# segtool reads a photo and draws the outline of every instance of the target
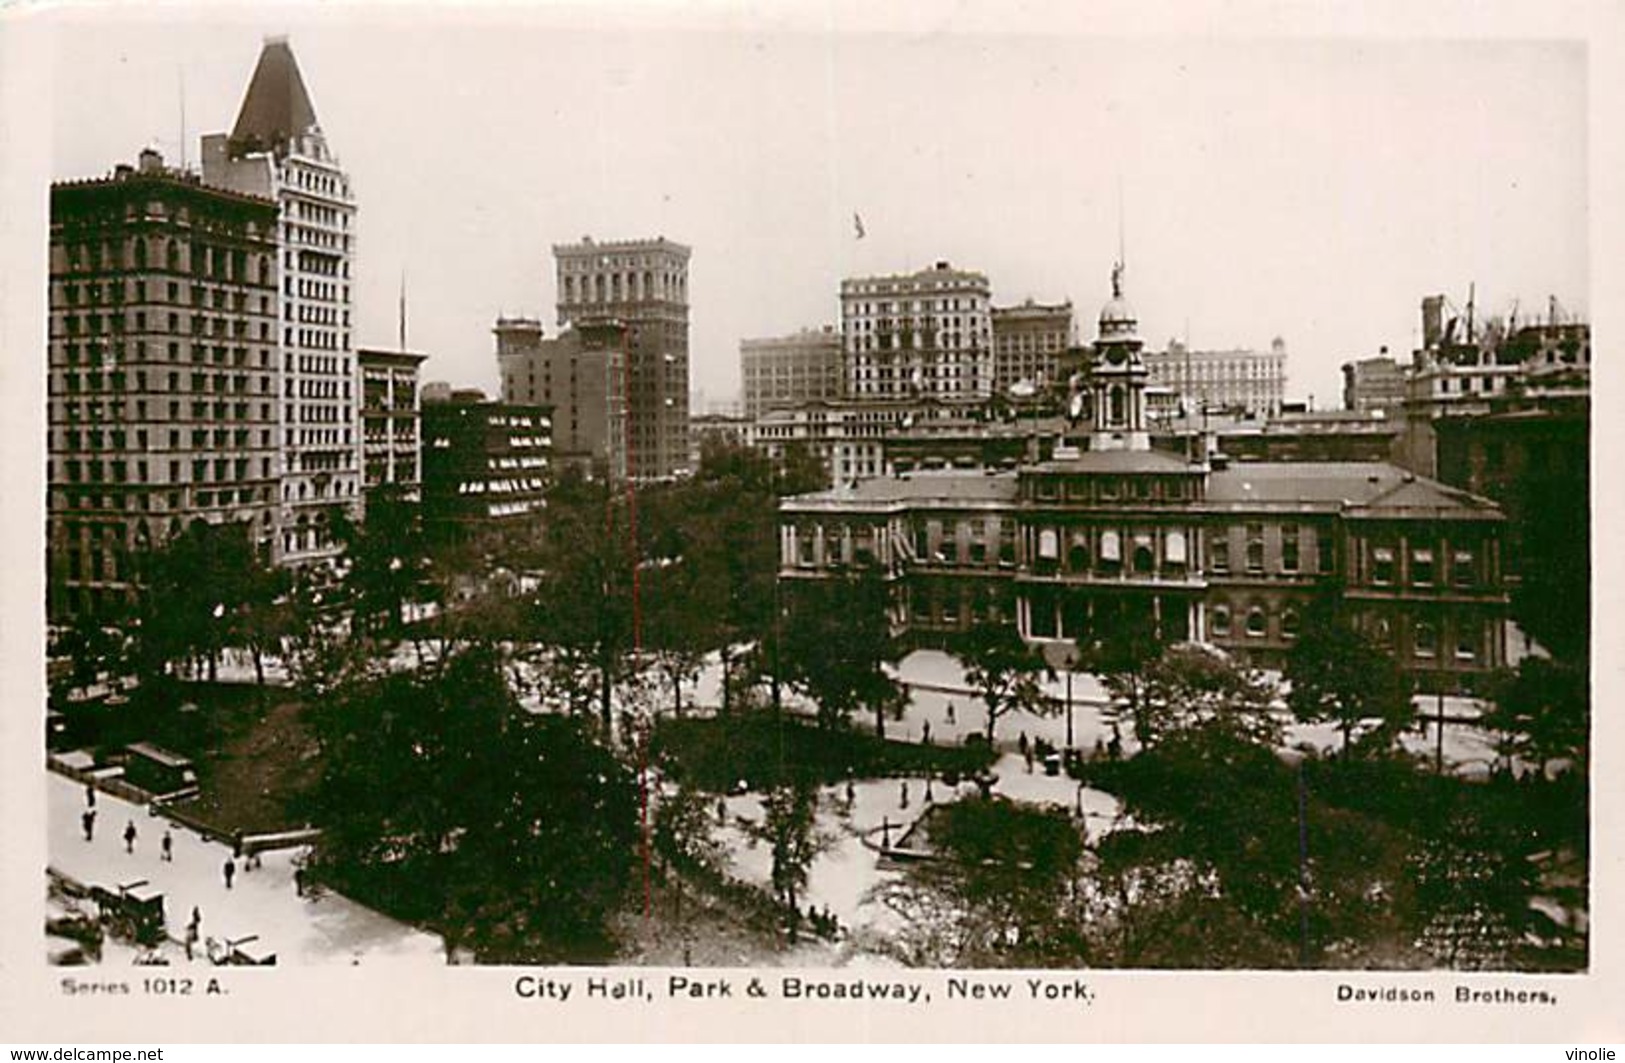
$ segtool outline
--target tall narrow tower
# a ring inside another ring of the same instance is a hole
[[[1091,380],[1093,419],[1090,450],[1150,450],[1149,434],[1145,418],[1144,393],[1149,371],[1141,357],[1143,341],[1139,338],[1135,313],[1123,295],[1123,266],[1121,261],[1114,266],[1112,276],[1113,296],[1101,310]]]
[[[231,134],[208,134],[201,142],[205,183],[275,199],[280,209],[279,246],[281,271],[279,435],[280,510],[276,542],[279,561],[296,564],[333,556],[339,550],[332,533],[337,516],[359,517],[362,503],[361,438],[355,423],[360,381],[351,337],[353,241],[356,209],[348,178],[328,146],[287,38],[267,37]]]

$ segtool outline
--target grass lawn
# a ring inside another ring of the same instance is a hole
[[[195,758],[201,789],[200,796],[176,806],[223,832],[265,832],[304,825],[292,821],[285,810],[288,799],[313,784],[320,770],[316,742],[302,721],[303,706],[282,689],[245,687],[224,699],[217,699],[214,689],[191,692],[202,712],[210,714],[212,722],[202,748],[180,750]]]
[[[755,790],[798,778],[828,785],[850,778],[862,779],[955,772],[963,776],[976,772],[992,763],[993,756],[985,745],[933,746],[886,740],[853,729],[824,729],[790,716],[758,711],[705,718],[661,719],[651,739],[654,753],[675,777],[707,791],[724,792],[742,780]]]

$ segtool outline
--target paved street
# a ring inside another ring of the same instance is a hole
[[[264,854],[263,866],[248,872],[240,865],[232,890],[226,890],[221,869],[231,851],[228,846],[205,840],[185,828],[173,827],[174,861],[160,860],[160,840],[167,821],[105,792],[97,793],[94,841],[84,841],[80,820],[86,806],[84,785],[52,772],[47,776],[50,865],[80,883],[113,889],[146,879],[148,889],[164,894],[168,934],[177,941],[182,940],[194,905],[202,912],[201,936],[219,941],[235,941],[258,935],[249,948],[257,954],[275,954],[279,963],[342,963],[443,962],[441,940],[327,891],[317,899],[297,897],[293,879],[293,849]],[[122,834],[128,822],[134,822],[138,833],[133,854],[126,853]],[[185,963],[184,952],[177,946],[163,950],[172,963]],[[207,962],[200,947],[196,962]]]

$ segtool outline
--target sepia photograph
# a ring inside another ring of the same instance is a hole
[[[627,3],[617,6],[78,6],[30,11],[33,73],[32,148],[8,153],[40,218],[3,278],[39,326],[10,359],[35,365],[5,391],[39,500],[8,566],[39,573],[7,611],[34,631],[5,735],[37,800],[44,860],[16,870],[39,907],[6,914],[28,961],[64,985],[204,984],[236,966],[455,978],[512,967],[506,997],[732,998],[748,969],[784,1004],[993,996],[1094,998],[1082,972],[1329,973],[1316,1000],[1549,1006],[1595,969],[1593,723],[1592,373],[1595,58],[1583,33],[1484,34],[1433,20],[1418,34],[1106,33],[1040,5],[959,25],[947,4],[885,14]]]

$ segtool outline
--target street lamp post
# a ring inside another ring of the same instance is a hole
[[[1076,652],[1069,649],[1063,662],[1066,670],[1065,681],[1066,703],[1066,746],[1069,751],[1074,748],[1073,707],[1072,682],[1074,665],[1076,664]]]

